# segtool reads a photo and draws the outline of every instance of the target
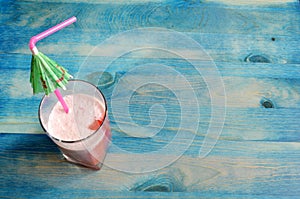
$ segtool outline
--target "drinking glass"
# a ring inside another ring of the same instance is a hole
[[[102,167],[111,138],[111,134],[106,101],[101,91],[94,85],[88,82],[81,80],[70,80],[66,86],[66,90],[61,90],[61,93],[64,98],[72,96],[72,103],[68,104],[69,108],[69,113],[62,112],[62,114],[72,114],[67,116],[73,117],[73,123],[67,124],[64,120],[64,115],[61,117],[51,117],[51,113],[54,111],[54,107],[59,105],[56,96],[52,93],[47,96],[45,95],[42,99],[39,108],[39,117],[40,123],[45,132],[58,147],[67,161],[98,170]],[[89,114],[94,114],[97,112],[95,106],[100,104],[103,109],[99,115],[95,116],[100,118],[100,120],[90,121],[85,125],[85,118],[82,118],[82,111]],[[76,138],[66,138],[68,135],[58,135],[62,132],[56,132],[55,128],[49,128],[51,122],[55,122],[53,126],[60,125],[66,129],[64,133],[68,134],[69,129],[76,129]],[[94,103],[88,105],[84,104],[83,99],[89,98],[88,97],[93,99]],[[86,128],[92,126],[92,130]]]

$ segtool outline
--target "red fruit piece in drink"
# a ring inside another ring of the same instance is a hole
[[[89,125],[89,129],[93,130],[97,130],[101,125],[103,121],[101,120],[94,120],[94,122],[93,123]]]

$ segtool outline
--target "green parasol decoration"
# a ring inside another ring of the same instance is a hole
[[[67,84],[69,79],[72,77],[67,71],[67,70],[60,66],[54,61],[39,51],[37,54],[32,55],[31,68],[30,81],[33,89],[33,93],[35,94],[40,92],[44,92],[47,96],[50,93],[54,92],[58,87],[65,89],[65,85]]]

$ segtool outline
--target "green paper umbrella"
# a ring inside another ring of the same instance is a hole
[[[32,85],[34,95],[36,93],[43,92],[47,95],[50,93],[54,92],[58,87],[65,89],[65,85],[67,84],[69,79],[72,77],[67,71],[67,70],[60,66],[54,61],[39,51],[37,54],[32,55],[31,68],[30,81]]]

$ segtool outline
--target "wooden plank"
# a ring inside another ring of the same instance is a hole
[[[220,140],[211,153],[203,159],[197,158],[197,150],[193,151],[194,157],[185,155],[168,167],[150,173],[134,175],[111,169],[105,166],[97,172],[65,162],[54,144],[44,135],[1,134],[0,167],[1,174],[0,179],[2,185],[0,189],[0,195],[19,197],[34,196],[38,192],[21,190],[38,190],[41,195],[47,194],[66,193],[70,190],[77,190],[74,193],[94,196],[101,190],[108,191],[133,191],[129,195],[136,192],[149,192],[153,191],[172,192],[185,192],[211,197],[215,194],[225,195],[243,195],[247,197],[254,194],[264,197],[281,195],[290,196],[297,196],[299,192],[299,155],[300,147],[299,143],[288,142],[263,142],[255,141],[249,142],[227,141]],[[116,154],[112,152],[108,156],[116,156],[112,158],[121,164],[132,160],[128,155]],[[149,157],[145,154],[139,154],[144,156],[146,162]],[[163,157],[153,157],[158,160],[164,158]],[[195,146],[200,147],[199,143],[194,143]],[[11,187],[11,189],[2,189],[5,187]]]
[[[289,109],[271,110],[239,109],[227,109],[226,120],[225,125],[222,130],[221,139],[230,140],[261,140],[284,141],[299,141],[299,109],[293,111]],[[1,133],[7,132],[8,133],[28,133],[41,134],[43,131],[40,126],[37,116],[37,110],[35,107],[29,117],[24,116],[26,113],[18,115],[12,113],[8,116],[1,116],[0,123],[1,129]],[[204,136],[207,132],[207,127],[210,116],[209,114],[205,114],[205,110],[202,110],[201,120],[197,134]],[[127,135],[118,129],[117,124],[129,126],[134,126],[134,124],[129,124],[119,120],[116,124],[115,120],[111,119],[111,124],[114,134],[121,137]],[[133,119],[140,123],[149,122],[149,119],[141,116],[149,112],[145,111],[137,112]],[[164,131],[172,134],[176,134],[177,130],[171,127],[175,127],[174,122],[166,122]],[[170,116],[169,120],[173,119],[177,122],[180,121],[178,117]],[[132,140],[133,144],[134,144],[135,140]],[[161,139],[161,137],[157,140]]]
[[[199,43],[202,47],[212,58],[215,62],[236,62],[240,63],[244,62],[257,63],[261,62],[265,63],[284,64],[299,64],[300,60],[298,55],[299,51],[298,45],[299,35],[298,33],[293,36],[285,37],[275,34],[262,36],[258,35],[211,34],[198,34],[185,32],[184,34]],[[64,30],[64,33],[55,35],[55,36],[46,39],[39,44],[40,50],[46,54],[51,55],[63,55],[66,57],[79,57],[88,56],[94,48],[106,39],[110,37],[109,33],[103,34],[96,31],[85,31],[74,34],[73,29],[71,30]],[[31,55],[27,45],[30,37],[43,30],[41,29],[30,30],[26,31],[26,35],[20,36],[21,43],[7,40],[2,43],[6,44],[0,48],[2,52],[17,54],[24,54]],[[165,49],[170,51],[179,47],[189,49],[190,45],[184,43],[180,46],[174,42],[173,46],[165,46]],[[157,58],[157,54],[150,53],[146,54],[145,51],[143,55],[146,58]],[[121,45],[130,45],[123,41],[123,44],[119,44],[119,46],[111,46],[112,49],[117,49],[121,47]],[[3,33],[3,37],[8,37],[8,34]],[[162,58],[169,55],[164,54],[160,57]],[[72,40],[82,41],[80,42],[72,42]],[[271,41],[273,37],[276,41]],[[73,38],[69,38],[71,34]],[[255,60],[255,56],[259,56]],[[158,35],[160,30],[157,30]],[[16,30],[10,30],[13,32]]]
[[[293,0],[275,0],[257,1],[259,0],[251,1],[241,0],[237,2],[238,1],[230,0],[204,0],[207,2],[213,2],[219,4],[219,3],[227,5],[232,5],[241,7],[242,6],[250,7],[251,8],[253,6],[257,7],[260,6],[269,6],[267,7],[276,6],[280,6],[284,7],[286,3],[296,2]]]
[[[148,2],[144,3],[110,4],[105,3],[93,4],[83,3],[79,7],[77,3],[56,3],[28,2],[12,1],[6,2],[2,2],[2,12],[3,24],[7,27],[15,26],[18,27],[27,27],[32,28],[41,27],[45,28],[57,23],[62,19],[75,15],[80,19],[76,24],[76,28],[89,28],[104,31],[117,32],[139,27],[161,27],[170,28],[179,31],[186,31],[212,33],[220,33],[249,34],[250,32],[258,34],[266,34],[275,33],[281,35],[293,35],[299,32],[299,17],[297,17],[299,13],[299,4],[296,2],[290,4],[286,3],[284,9],[279,9],[273,8],[269,9],[253,8],[245,11],[239,7],[232,8],[213,3],[196,1],[192,2],[177,1],[165,2]],[[43,17],[38,13],[44,13]],[[59,17],[54,13],[60,13]],[[55,8],[56,12],[52,12]],[[187,18],[191,20],[184,20]]]
[[[113,76],[115,73],[123,73],[130,69],[134,68],[137,65],[152,63],[164,64],[178,69],[185,70],[185,73],[189,73],[188,68],[187,61],[183,59],[177,59],[174,57],[154,57],[154,54],[149,54],[150,58],[141,58],[141,55],[131,55],[137,57],[122,57],[118,58],[118,62],[109,68],[105,68],[105,65],[112,59],[108,57],[88,57],[89,61],[89,64],[95,66],[94,71],[90,65],[86,68],[81,68],[87,58],[86,56],[77,55],[76,57],[65,55],[63,53],[58,55],[50,54],[48,56],[55,60],[66,68],[75,78],[80,68],[82,73],[92,73],[97,69],[99,73],[104,71],[111,72]],[[223,77],[243,77],[283,79],[299,79],[300,75],[300,64],[274,63],[255,63],[238,60],[238,62],[221,62],[214,60],[217,67]],[[31,55],[10,53],[8,54],[0,54],[0,60],[2,64],[1,72],[6,74],[9,70],[16,74],[13,77],[19,76],[22,80],[28,81],[25,77],[29,75]],[[202,69],[208,71],[208,67]],[[4,85],[7,82],[3,82]]]

